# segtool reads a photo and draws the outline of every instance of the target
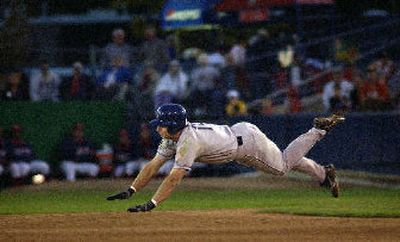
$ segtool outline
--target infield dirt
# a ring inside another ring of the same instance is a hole
[[[118,213],[91,213],[36,215],[5,215],[0,221],[0,241],[6,241],[151,241],[344,241],[394,241],[399,240],[400,219],[382,218],[343,218],[321,217],[297,216],[259,213],[253,209],[233,209],[235,210],[201,211],[175,211],[167,212],[159,211],[138,214]]]
[[[177,211],[155,211],[147,213],[131,214],[126,212],[76,213],[13,215],[0,215],[0,241],[147,241],[400,241],[400,218],[362,218],[299,216],[261,213],[259,209],[223,209],[221,210]],[[179,189],[183,191],[187,190],[216,189],[224,190],[232,188],[282,188],[294,186],[301,187],[312,187],[316,184],[303,180],[262,176],[250,178],[239,177],[233,178],[224,178],[190,179],[182,183]],[[40,187],[31,186],[14,192],[28,191],[33,192],[43,189],[50,191],[54,190],[89,189],[100,189],[104,188],[116,190],[129,184],[129,180],[99,180],[74,184],[59,182],[53,182]],[[386,184],[398,184],[398,180],[390,177],[385,180]],[[151,184],[149,189],[154,190],[160,182],[160,179]]]

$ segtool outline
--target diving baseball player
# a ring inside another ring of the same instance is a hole
[[[151,200],[144,204],[128,208],[128,212],[141,212],[150,211],[167,199],[185,175],[191,168],[194,162],[213,163],[222,163],[234,160],[244,165],[254,167],[259,170],[277,175],[284,175],[294,169],[312,176],[323,186],[330,188],[333,197],[339,197],[339,186],[336,176],[336,171],[333,165],[323,167],[305,156],[312,147],[318,141],[337,124],[344,121],[344,118],[336,115],[326,118],[314,118],[314,127],[291,142],[283,152],[263,133],[253,124],[245,122],[238,123],[232,126],[188,122],[186,109],[178,104],[164,104],[156,110],[156,118],[149,123],[157,127],[157,131],[162,138],[156,155],[142,170],[127,190],[107,198],[106,200],[127,199],[147,185],[151,179],[165,162],[175,157],[175,165],[169,174],[164,180]]]

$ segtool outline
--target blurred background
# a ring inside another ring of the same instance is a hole
[[[316,146],[309,155],[322,163],[332,163],[343,169],[400,174],[399,152],[400,124],[399,112],[400,82],[399,56],[400,52],[400,2],[395,0],[235,0],[100,0],[93,1],[57,0],[3,0],[0,5],[0,174],[3,185],[17,185],[26,183],[32,175],[39,173],[49,178],[74,180],[86,177],[109,177],[134,176],[156,151],[160,137],[146,125],[159,105],[171,102],[181,103],[187,108],[191,120],[230,124],[244,120],[257,124],[281,149],[294,138],[309,128],[314,116],[342,113],[347,115],[348,121]],[[232,163],[216,166],[199,164],[191,176],[222,176],[254,171]],[[172,161],[160,171],[160,176],[167,174],[171,166]],[[85,164],[81,170],[73,168],[75,164]]]

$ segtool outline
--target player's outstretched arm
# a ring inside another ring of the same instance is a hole
[[[132,186],[127,189],[127,190],[117,194],[107,197],[107,200],[116,200],[127,199],[131,197],[134,193],[140,190],[147,185],[153,176],[157,173],[160,168],[165,162],[167,159],[162,156],[158,155],[156,155],[150,162],[145,165],[145,166],[140,172],[132,184]]]
[[[132,183],[132,187],[134,187],[135,191],[139,191],[140,190],[147,185],[153,176],[158,172],[160,168],[167,160],[166,158],[162,156],[157,154],[150,162],[145,165],[136,178]]]
[[[167,199],[175,188],[181,181],[186,174],[188,172],[184,169],[180,168],[174,168],[170,173],[164,180],[151,200],[145,204],[141,205],[134,206],[129,208],[128,209],[129,212],[144,212],[149,211],[153,209],[159,204],[163,201]]]

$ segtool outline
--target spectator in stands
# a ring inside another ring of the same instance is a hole
[[[208,56],[208,63],[213,66],[219,70],[221,70],[226,64],[225,56],[224,55],[224,51],[222,46],[218,46],[213,48],[211,53]]]
[[[128,113],[132,118],[136,119],[140,114],[140,119],[144,121],[148,117],[154,114],[154,106],[155,108],[154,99],[154,95],[156,87],[160,79],[160,76],[156,69],[151,65],[145,64],[143,71],[139,72],[136,78],[137,88],[133,89],[135,93],[133,97],[134,102],[129,102],[133,105],[131,110],[133,111]]]
[[[373,62],[368,66],[368,69],[375,69],[377,72],[378,73],[382,74],[386,79],[387,80],[391,78],[391,77],[394,73],[395,67],[393,61],[389,58],[387,53],[385,52],[381,54],[380,58]]]
[[[175,34],[169,34],[171,35],[167,36],[166,40],[168,48],[169,59],[174,60],[178,58],[177,53],[176,36]]]
[[[340,97],[347,100],[350,100],[350,94],[354,87],[353,84],[343,78],[343,70],[341,69],[337,69],[339,70],[334,70],[333,76],[333,80],[325,84],[322,95],[323,103],[326,112],[330,110],[330,100],[335,94],[335,86],[339,86],[340,90]]]
[[[287,100],[285,100],[286,108],[286,113],[296,113],[301,112],[302,108],[302,104],[298,88],[297,87],[293,85],[289,85],[287,92]]]
[[[346,62],[347,58],[347,49],[343,42],[340,38],[336,38],[335,41],[334,45],[335,47],[335,60],[340,63],[342,62]]]
[[[284,32],[280,32],[277,41],[277,46],[279,46],[279,51],[277,56],[279,64],[279,68],[276,72],[277,78],[277,84],[278,88],[284,88],[289,87],[292,85],[294,89],[301,84],[301,60],[298,55],[296,57],[295,49],[293,46],[293,41],[289,35]]]
[[[59,91],[60,79],[58,75],[49,69],[49,64],[45,61],[41,66],[39,72],[33,75],[30,81],[30,96],[33,101],[54,101],[54,102],[59,100]]]
[[[214,67],[208,64],[208,58],[206,54],[202,54],[197,58],[198,67],[193,70],[191,74],[191,95],[192,107],[196,109],[195,112],[196,115],[204,115],[208,110],[211,105],[211,100],[210,98],[215,90],[215,85],[218,80],[220,76],[220,72]]]
[[[76,174],[81,174],[88,175],[93,178],[98,176],[99,171],[99,167],[97,163],[96,156],[96,150],[94,144],[89,140],[84,137],[84,127],[82,123],[76,123],[73,128],[71,137],[65,137],[61,144],[61,153],[62,157],[61,168],[65,176],[68,181],[76,181]]]
[[[362,109],[364,111],[383,111],[389,109],[389,92],[385,77],[383,73],[378,73],[376,69],[370,68],[368,71],[368,77],[366,81],[362,86],[360,90],[360,97]]]
[[[139,172],[142,167],[143,163],[134,160],[135,156],[133,148],[133,144],[126,129],[121,129],[119,132],[119,139],[117,143],[114,147],[114,156],[113,161],[114,167],[114,171],[113,175],[116,177],[120,177],[124,175],[132,176],[135,173]]]
[[[6,141],[3,136],[4,134],[4,130],[1,126],[0,128],[0,177],[1,177],[7,167],[8,163],[7,156],[7,148]]]
[[[304,64],[299,56],[294,56],[293,61],[289,69],[289,76],[290,84],[297,87],[301,85],[303,81],[304,71],[303,72]]]
[[[97,81],[97,92],[96,90],[97,99],[106,100],[124,100],[129,88],[129,86],[132,81],[133,75],[130,69],[123,64],[123,59],[117,56],[113,61],[113,67],[105,68],[100,76]]]
[[[237,82],[236,84],[237,76],[237,71],[238,67],[236,66],[233,58],[231,54],[227,54],[225,60],[226,58],[226,63],[225,67],[221,69],[220,80],[222,88],[225,90],[237,89]]]
[[[352,64],[357,59],[358,53],[358,49],[353,45],[338,37],[335,41],[335,58],[338,63],[345,64]]]
[[[334,95],[330,98],[329,102],[330,108],[329,107],[329,112],[338,114],[342,114],[346,112],[350,109],[350,101],[341,95],[341,88],[340,84],[335,84],[334,87]]]
[[[351,111],[360,111],[361,109],[361,101],[360,92],[364,84],[365,80],[365,76],[363,72],[361,70],[355,69],[352,74],[353,78],[353,83],[354,87],[350,94]]]
[[[169,71],[161,77],[161,78],[155,89],[155,95],[154,99],[155,107],[156,108],[163,104],[168,103],[179,103],[183,101],[187,96],[188,88],[188,76],[182,70],[178,61],[173,59],[169,65]]]
[[[295,53],[293,47],[290,45],[284,45],[286,46],[281,46],[280,45],[281,49],[279,49],[277,56],[280,67],[285,69],[290,67],[292,64],[294,60]],[[278,44],[281,45],[281,44],[282,43]]]
[[[226,95],[227,100],[228,100],[227,104],[225,108],[226,115],[230,117],[241,116],[247,115],[247,106],[245,102],[241,100],[240,99],[240,93],[236,90],[229,90]]]
[[[161,73],[165,71],[170,61],[168,50],[168,44],[163,40],[158,38],[156,28],[153,26],[147,26],[145,29],[145,40],[140,48],[141,50],[140,56],[143,63],[147,63],[154,66],[155,69]]]
[[[50,167],[45,161],[37,159],[32,146],[26,142],[22,138],[22,130],[20,126],[15,124],[11,127],[12,137],[8,149],[7,153],[9,164],[10,172],[15,184],[18,185],[23,183],[25,178],[29,175],[40,174],[47,176],[50,172]]]
[[[28,81],[22,77],[25,77],[21,71],[13,70],[8,75],[6,86],[5,90],[4,91],[1,96],[1,99],[5,101],[22,101],[29,100],[29,94],[27,86],[27,83],[24,82]]]
[[[229,53],[226,57],[227,66],[234,65],[235,67],[235,86],[229,86],[228,84],[228,89],[236,89],[241,90],[242,94],[245,99],[250,99],[251,97],[250,86],[245,67],[246,61],[247,44],[245,38],[240,38],[237,43],[233,45]],[[228,83],[233,83],[232,81]]]
[[[160,75],[157,71],[153,66],[149,64],[145,64],[143,71],[140,76],[138,82],[138,91],[143,95],[150,96],[148,97],[153,97],[156,87],[160,79]]]
[[[263,99],[262,98],[262,103],[261,107],[260,114],[265,115],[269,115],[273,114],[274,110],[273,112],[273,103],[271,99],[267,98]]]
[[[245,39],[241,38],[233,45],[230,51],[230,56],[231,56],[233,60],[233,64],[240,67],[244,67],[246,60],[246,43]]]
[[[265,99],[261,99],[255,100],[248,105],[248,113],[252,115],[269,115],[273,114],[274,111],[273,104],[272,100],[268,98],[263,98]]]
[[[251,95],[253,99],[263,98],[266,95],[272,92],[271,78],[271,74],[272,74],[277,65],[276,56],[277,49],[275,44],[271,40],[269,33],[266,29],[258,29],[257,34],[249,39],[249,44],[246,51],[246,72],[248,73],[250,81],[250,87]]]
[[[128,67],[130,66],[133,53],[132,47],[129,44],[125,43],[125,30],[119,28],[112,31],[112,43],[110,43],[103,49],[102,66],[104,68],[106,68],[112,66],[113,62],[116,58],[119,58],[124,66]]]
[[[72,76],[68,77],[61,83],[60,88],[60,92],[62,100],[68,101],[77,100],[83,101],[91,99],[94,91],[94,84],[90,80],[88,76],[83,72],[83,65],[79,62],[75,62],[73,65],[73,69]]]
[[[215,83],[215,87],[214,90],[210,93],[210,97],[208,99],[209,103],[207,104],[213,104],[208,107],[208,111],[207,115],[210,117],[220,119],[218,118],[223,118],[225,115],[224,108],[226,104],[226,90],[224,87],[223,83],[219,80]]]

